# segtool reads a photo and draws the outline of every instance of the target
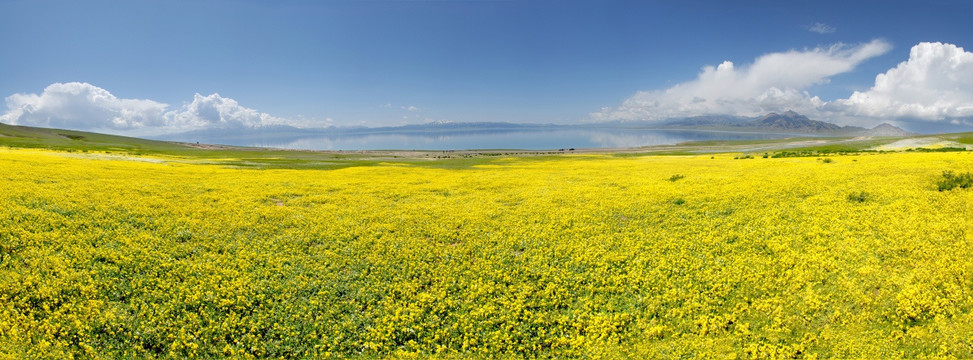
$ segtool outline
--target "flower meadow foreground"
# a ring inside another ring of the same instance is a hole
[[[464,168],[443,168],[421,163],[394,163],[329,170],[246,169],[152,157],[115,157],[37,150],[0,149],[0,357],[21,358],[340,358],[351,357],[434,358],[555,357],[616,358],[864,358],[973,357],[973,189],[960,186],[942,191],[937,184],[946,172],[959,176],[973,171],[973,152],[866,154],[847,156],[734,159],[734,155],[617,157],[606,155],[500,158]]]

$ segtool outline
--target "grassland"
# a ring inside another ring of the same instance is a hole
[[[745,159],[741,152],[711,153],[713,144],[679,145],[692,155],[645,156],[657,149],[639,149],[621,158],[614,153],[485,155],[441,159],[386,153],[344,154],[247,149],[214,149],[77,134],[79,139],[18,136],[0,137],[0,152],[0,357],[23,358],[263,358],[429,357],[438,358],[554,357],[617,358],[872,358],[973,357],[973,189],[959,186],[940,191],[944,179],[967,179],[973,171],[973,152],[838,152],[801,140],[780,147],[803,156],[763,158],[764,144]],[[754,148],[749,143],[715,145],[737,150]]]

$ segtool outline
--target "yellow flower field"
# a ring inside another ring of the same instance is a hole
[[[267,357],[281,358],[374,357],[808,358],[973,357],[973,189],[936,190],[943,171],[973,172],[973,152],[895,153],[816,157],[733,159],[734,155],[618,157],[609,155],[503,158],[467,168],[450,169],[400,163],[329,170],[244,169],[151,158],[112,158],[53,151],[0,149],[0,357],[24,358]]]

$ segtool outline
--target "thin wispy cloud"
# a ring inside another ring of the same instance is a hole
[[[836,32],[836,27],[827,24],[816,22],[807,27],[809,31],[820,34],[831,34]]]

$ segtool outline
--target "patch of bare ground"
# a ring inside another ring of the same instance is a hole
[[[894,151],[922,148],[928,149],[947,148],[964,148],[968,150],[973,149],[973,145],[962,144],[957,142],[948,140],[938,137],[918,137],[916,138],[909,138],[900,140],[887,144],[879,146],[873,148],[873,150]]]

